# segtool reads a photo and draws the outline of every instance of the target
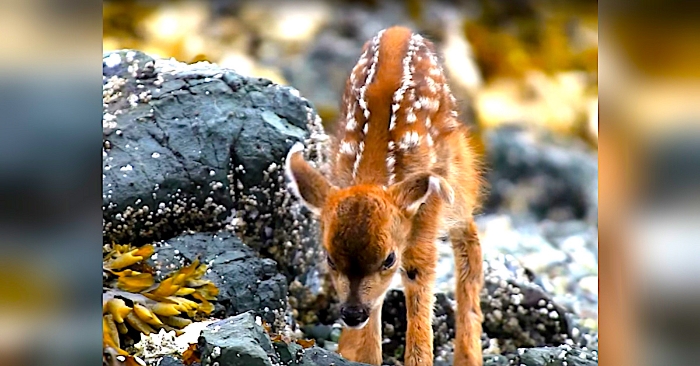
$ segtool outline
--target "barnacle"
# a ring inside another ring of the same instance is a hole
[[[155,253],[152,244],[134,248],[130,245],[115,244],[105,247],[103,262],[103,347],[113,349],[120,355],[129,355],[122,347],[127,339],[135,339],[134,332],[148,335],[162,329],[169,331],[173,330],[177,333],[191,322],[210,314],[215,309],[212,303],[218,294],[218,288],[211,282],[202,278],[208,268],[196,258],[192,263],[181,268],[157,282],[153,269],[146,261]]]

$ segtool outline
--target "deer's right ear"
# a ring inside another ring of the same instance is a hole
[[[316,170],[309,165],[304,158],[302,153],[304,146],[301,142],[297,142],[292,146],[287,155],[285,166],[286,175],[289,181],[289,185],[294,194],[312,211],[316,214],[320,214],[323,205],[332,187],[328,180]]]

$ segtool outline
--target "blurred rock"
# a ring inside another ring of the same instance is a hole
[[[591,277],[597,279],[597,257],[598,253],[597,242],[597,228],[584,220],[570,220],[561,222],[548,220],[539,222],[533,217],[519,218],[506,215],[495,214],[477,217],[484,257],[487,261],[495,259],[504,254],[512,256],[533,275],[533,282],[542,287],[558,303],[570,311],[584,318],[597,319],[598,299],[579,284],[581,280]],[[441,260],[444,266],[448,265],[447,259]],[[454,281],[450,278],[450,286],[454,286]]]
[[[483,329],[489,337],[497,339],[500,350],[505,353],[514,352],[517,348],[564,344],[573,338],[570,328],[566,309],[553,301],[552,297],[539,286],[532,282],[532,275],[510,256],[503,256],[498,260],[485,261],[485,286],[481,298],[481,305],[484,316]]]
[[[536,220],[549,219],[560,221],[575,219],[584,219],[597,226],[598,188],[598,172],[597,155],[587,150],[579,140],[570,140],[563,142],[554,141],[522,128],[511,126],[504,126],[484,133],[486,148],[486,176],[489,186],[489,194],[484,205],[485,213],[502,212],[517,216],[534,216]]]
[[[283,50],[287,47],[294,46],[301,46],[311,42],[321,27],[331,20],[332,7],[325,2],[314,0],[279,2],[280,1],[259,0],[254,2],[244,2],[239,9],[239,15],[242,21],[257,33],[262,39],[273,41],[278,50]]]
[[[205,62],[188,65],[174,60],[155,60],[140,52],[123,50],[104,54],[103,63],[103,242],[141,244],[171,238],[184,230],[213,231],[226,226],[243,237],[245,242],[262,255],[276,260],[289,281],[300,280],[304,285],[308,274],[314,268],[319,250],[316,239],[317,224],[288,192],[281,166],[288,150],[297,140],[306,142],[306,158],[320,167],[324,164],[325,135],[318,117],[310,103],[294,89],[273,84],[269,80],[245,77]]]
[[[283,328],[288,321],[287,286],[286,278],[276,270],[277,265],[272,259],[260,259],[253,250],[241,242],[234,234],[225,231],[216,233],[200,233],[184,234],[163,242],[155,243],[156,252],[152,258],[155,268],[163,274],[168,273],[170,268],[178,268],[197,258],[208,266],[205,278],[211,280],[219,289],[214,313],[210,316],[219,318],[232,316],[252,310],[277,330]]]
[[[598,365],[598,355],[597,351],[575,347],[563,346],[557,347],[528,348],[518,350],[518,356],[513,359],[510,364],[530,366],[558,366],[562,365],[571,366],[589,366]]]

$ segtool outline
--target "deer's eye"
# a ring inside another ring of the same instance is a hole
[[[336,270],[336,266],[332,259],[331,259],[329,255],[326,256],[327,260],[327,263],[329,267],[333,270]]]
[[[395,264],[396,258],[395,253],[393,252],[391,252],[385,260],[382,265],[382,268],[385,270],[390,268]]]

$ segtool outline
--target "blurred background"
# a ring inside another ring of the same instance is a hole
[[[327,127],[334,123],[345,80],[358,58],[363,44],[381,29],[396,24],[406,25],[434,41],[443,55],[446,69],[469,122],[486,129],[503,124],[514,123],[547,129],[559,134],[578,136],[594,149],[597,142],[598,38],[597,1],[482,0],[470,1],[222,1],[105,1],[103,9],[103,46],[105,51],[128,48],[137,49],[159,57],[171,57],[184,62],[209,61],[247,75],[265,77],[277,83],[293,86],[314,103]]]

